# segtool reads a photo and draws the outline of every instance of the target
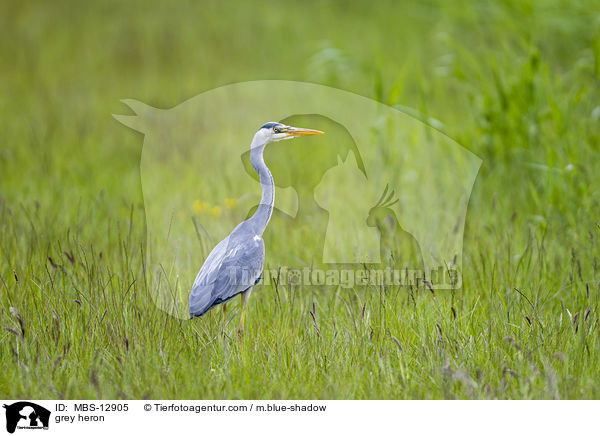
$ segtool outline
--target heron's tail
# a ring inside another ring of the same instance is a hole
[[[212,286],[202,285],[196,285],[192,290],[189,297],[189,301],[190,319],[204,315],[212,306]]]

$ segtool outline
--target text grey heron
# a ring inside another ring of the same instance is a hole
[[[243,330],[245,311],[253,286],[260,280],[264,266],[265,250],[262,236],[271,217],[274,204],[274,181],[271,173],[264,161],[263,154],[266,145],[271,142],[324,133],[320,131],[289,126],[275,122],[268,122],[261,127],[254,136],[251,145],[250,159],[253,167],[259,176],[262,192],[261,201],[256,211],[250,218],[236,226],[230,234],[213,248],[201,268],[195,280],[189,298],[190,318],[203,315],[216,305],[222,304],[223,312],[223,328],[225,324],[226,302],[241,293],[242,303],[242,311],[240,319],[240,330]]]

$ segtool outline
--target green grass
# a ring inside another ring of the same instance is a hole
[[[0,8],[0,356],[0,393],[3,397],[66,398],[600,398],[600,278],[598,274],[600,186],[597,170],[600,153],[600,7],[592,2],[552,0],[403,5],[390,2],[367,4],[266,2],[259,4],[182,3],[168,7],[162,4],[101,2],[85,7],[71,2],[4,2]],[[392,105],[401,104],[442,122],[444,131],[484,160],[470,200],[464,241],[462,289],[435,293],[371,287],[333,292],[317,288],[256,287],[250,302],[246,334],[238,340],[235,309],[225,339],[219,336],[220,312],[189,322],[167,316],[151,303],[146,248],[146,227],[139,168],[143,138],[112,120],[111,113],[124,113],[120,98],[134,98],[159,107],[171,107],[201,92],[227,83],[261,79],[311,81],[348,90]]]

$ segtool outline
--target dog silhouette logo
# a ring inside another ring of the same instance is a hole
[[[51,412],[43,407],[31,402],[22,401],[7,405],[2,405],[6,410],[6,428],[9,433],[14,433],[16,429],[48,429],[50,416]]]

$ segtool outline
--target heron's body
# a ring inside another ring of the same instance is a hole
[[[253,216],[241,223],[223,240],[212,250],[202,266],[195,280],[189,299],[190,317],[202,316],[214,306],[226,302],[240,293],[243,297],[243,310],[253,287],[260,279],[264,266],[265,248],[262,236],[271,217],[274,203],[274,180],[263,158],[264,147],[270,142],[301,136],[319,134],[323,132],[295,128],[272,122],[264,125],[255,135],[251,145],[251,162],[259,176],[262,189],[261,202]],[[243,322],[244,312],[242,312],[241,325]]]
[[[233,232],[213,249],[196,277],[190,297],[190,316],[201,316],[214,306],[226,302],[240,293],[250,291],[260,278],[264,264],[265,249],[263,240],[245,221],[236,227]]]

